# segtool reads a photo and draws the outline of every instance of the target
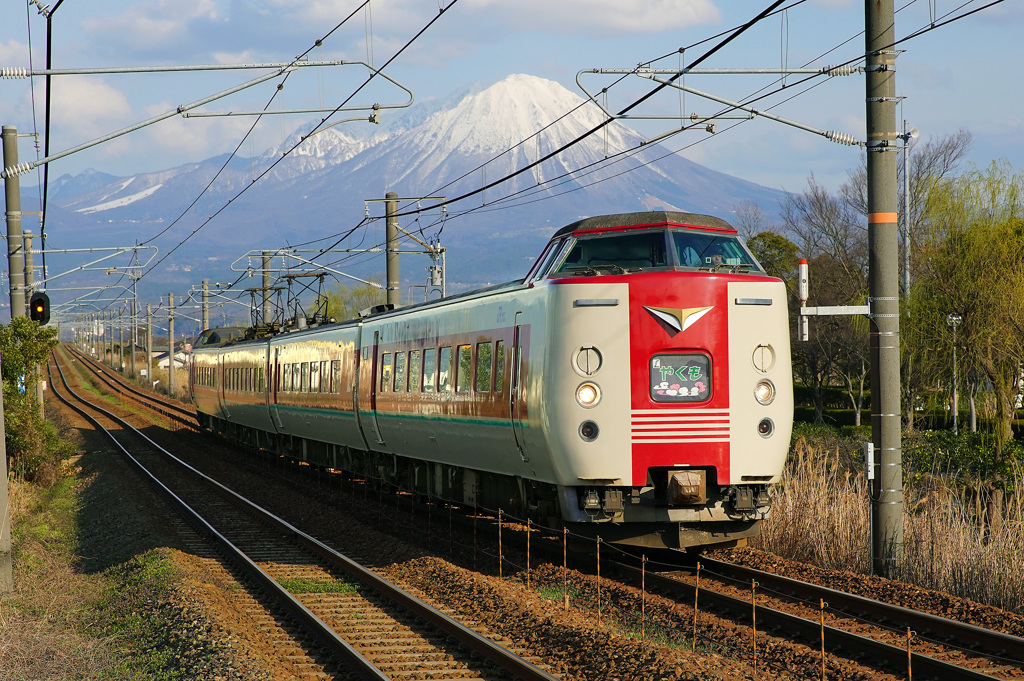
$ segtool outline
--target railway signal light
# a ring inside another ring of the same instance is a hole
[[[47,294],[40,292],[36,292],[32,294],[30,301],[30,318],[41,325],[45,325],[49,322],[50,316],[50,302]]]

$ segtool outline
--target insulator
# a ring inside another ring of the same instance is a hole
[[[830,140],[838,143],[850,146],[858,145],[859,143],[857,139],[852,135],[835,131],[827,131],[824,136]]]
[[[20,175],[28,172],[32,169],[32,165],[29,163],[22,163],[17,165],[4,168],[2,172],[0,172],[0,178],[6,179]]]
[[[5,67],[0,69],[0,78],[7,79],[24,78],[28,77],[28,69],[21,67]]]
[[[860,68],[849,64],[846,65],[834,66],[829,65],[821,69],[821,73],[822,73],[831,77],[838,76],[847,76],[856,74],[861,70]]]

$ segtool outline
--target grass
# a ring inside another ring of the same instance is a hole
[[[1019,569],[1024,553],[1024,475],[1006,485],[1003,526],[994,532],[985,523],[985,484],[981,480],[971,487],[939,475],[925,477],[921,484],[904,486],[904,562],[898,567],[900,580],[1024,614],[1024,574]],[[849,570],[865,574],[871,573],[870,542],[871,508],[868,483],[861,471],[854,471],[844,462],[840,448],[822,447],[811,438],[798,440],[774,496],[771,515],[762,525],[760,538],[753,545],[783,557],[832,569]]]

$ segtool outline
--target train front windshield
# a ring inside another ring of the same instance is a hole
[[[578,237],[562,261],[552,273],[555,276],[569,276],[583,274],[613,274],[671,267],[716,269],[720,267],[761,273],[761,267],[739,238],[733,235],[722,235],[676,229],[591,234]]]

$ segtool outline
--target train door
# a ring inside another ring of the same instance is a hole
[[[382,367],[379,350],[380,332],[375,330],[372,351],[372,355],[371,370],[368,378],[369,382],[369,396],[371,416],[369,420],[369,429],[371,434],[375,440],[377,445],[384,445],[385,443],[382,437],[377,417],[377,400],[381,382],[380,378]]]
[[[218,359],[219,363],[218,370],[221,379],[218,393],[220,400],[221,413],[223,418],[230,419],[230,411],[228,407],[227,384],[228,369],[225,365],[226,363],[224,354],[219,354]]]
[[[268,353],[268,366],[267,370],[268,382],[267,388],[268,402],[268,409],[270,413],[271,423],[275,424],[277,430],[279,431],[283,428],[283,424],[280,418],[278,407],[278,393],[280,382],[280,364],[279,359],[280,351],[280,347],[274,347],[272,353]]]
[[[521,457],[524,462],[528,461],[522,425],[522,420],[525,415],[523,405],[525,398],[522,369],[523,363],[523,340],[522,327],[518,322],[519,317],[522,313],[517,311],[515,317],[516,323],[514,327],[512,349],[510,380],[510,392],[509,396],[511,424],[514,438]]]

